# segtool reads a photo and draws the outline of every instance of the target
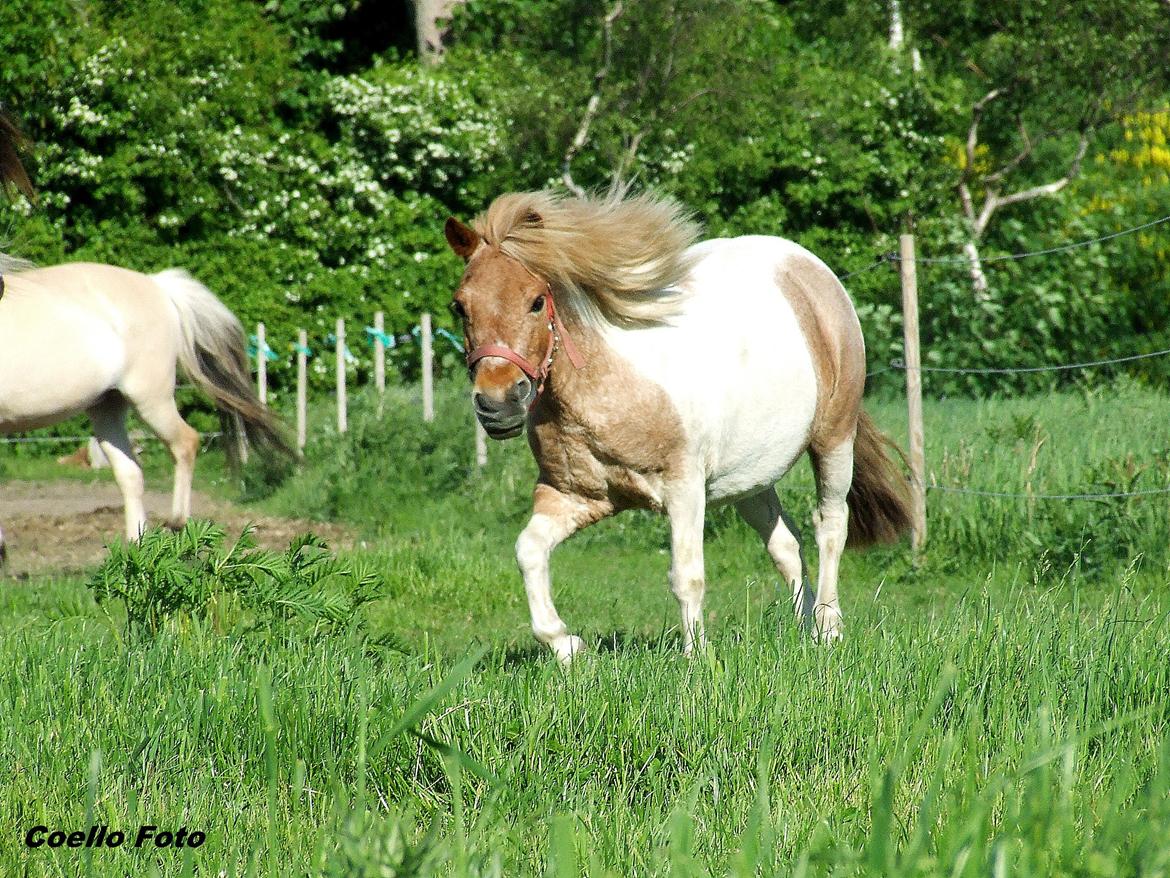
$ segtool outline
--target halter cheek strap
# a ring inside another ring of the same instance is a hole
[[[500,357],[513,363],[531,380],[536,383],[537,391],[528,410],[533,408],[543,392],[556,353],[562,346],[575,369],[583,368],[584,362],[579,352],[566,332],[557,312],[550,284],[546,280],[545,308],[548,318],[548,341],[545,354],[539,366],[535,366],[525,358],[510,348],[500,345],[491,344],[478,346],[468,354],[466,359],[469,370],[478,362],[487,357]]]

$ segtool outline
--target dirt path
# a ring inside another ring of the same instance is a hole
[[[103,559],[107,542],[122,535],[124,525],[120,492],[112,482],[60,481],[7,481],[0,484],[0,518],[8,548],[8,561],[0,570],[0,578],[76,572],[88,569]],[[193,493],[193,516],[213,519],[233,537],[248,523],[255,524],[258,543],[272,549],[286,548],[291,538],[310,530],[324,539],[335,549],[353,546],[353,534],[340,525],[270,517],[197,492]],[[145,501],[152,524],[164,521],[170,510],[170,494],[158,491],[147,491]]]

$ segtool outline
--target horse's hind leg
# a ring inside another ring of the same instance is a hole
[[[146,528],[146,516],[144,504],[144,478],[142,470],[136,459],[126,427],[128,404],[121,394],[112,391],[87,411],[92,424],[95,436],[111,465],[115,480],[123,494],[126,535],[128,540],[137,540]]]
[[[811,624],[814,610],[814,595],[806,580],[806,571],[798,537],[795,533],[795,528],[783,509],[774,487],[770,487],[765,490],[736,502],[736,509],[744,519],[760,536],[779,573],[791,590],[794,613],[806,624]]]
[[[173,397],[169,396],[150,402],[136,402],[136,409],[144,421],[167,446],[173,456],[175,467],[171,517],[167,524],[174,529],[181,528],[188,520],[191,510],[191,492],[195,462],[200,446],[200,435],[183,420],[176,407]]]
[[[818,506],[813,516],[819,553],[818,581],[814,609],[815,634],[822,640],[829,641],[842,638],[841,612],[838,597],[838,583],[839,563],[846,542],[848,526],[848,513],[847,498],[853,475],[853,436],[850,437],[831,449],[814,452],[810,450],[818,495]]]

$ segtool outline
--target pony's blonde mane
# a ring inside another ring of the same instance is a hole
[[[629,197],[619,190],[602,197],[571,198],[546,190],[501,195],[473,223],[479,235],[537,275],[548,280],[579,318],[598,329],[605,323],[623,325],[662,322],[677,313],[684,295],[678,286],[693,262],[685,252],[700,236],[700,227],[680,204],[668,198],[645,194]]]

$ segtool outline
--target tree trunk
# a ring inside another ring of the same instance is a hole
[[[976,241],[971,239],[964,245],[963,250],[968,259],[970,276],[976,301],[983,302],[988,299],[988,281],[984,273]]]
[[[415,0],[415,19],[418,54],[421,61],[433,65],[440,61],[443,50],[443,39],[444,31],[440,24],[441,19],[449,18],[454,7],[466,2],[466,0]]]

